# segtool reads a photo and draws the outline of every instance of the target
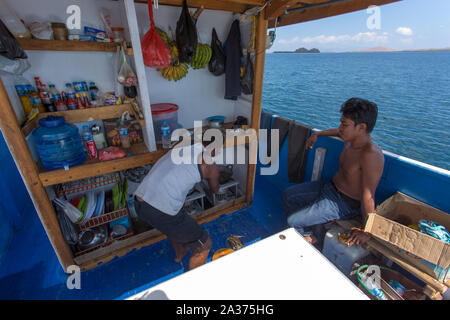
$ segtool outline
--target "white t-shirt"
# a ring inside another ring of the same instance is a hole
[[[202,177],[199,165],[197,160],[204,148],[201,143],[197,143],[190,146],[180,148],[175,148],[159,159],[146,176],[138,187],[134,194],[138,196],[155,208],[170,215],[175,215],[180,211],[183,206],[189,191],[193,188],[195,184],[201,181]],[[190,162],[189,164],[184,163],[178,164],[172,158],[172,152],[186,156],[185,151],[191,156],[184,158]]]

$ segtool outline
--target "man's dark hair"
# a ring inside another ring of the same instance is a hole
[[[374,103],[364,99],[358,98],[351,98],[344,103],[341,108],[340,111],[345,117],[350,119],[355,122],[355,126],[361,123],[365,123],[367,125],[366,130],[368,133],[372,132],[376,122],[378,111],[377,105]]]

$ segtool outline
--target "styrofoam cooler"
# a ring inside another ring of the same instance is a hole
[[[338,225],[334,225],[326,232],[322,252],[323,255],[329,260],[344,274],[348,276],[352,269],[353,264],[360,259],[363,258],[369,254],[369,252],[358,245],[354,245],[349,247],[345,244],[340,242],[338,238],[338,233],[344,233],[347,231]]]

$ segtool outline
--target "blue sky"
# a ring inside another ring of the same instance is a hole
[[[276,40],[269,52],[281,50],[294,50],[301,47],[310,48],[317,48],[322,51],[332,51],[339,52],[363,49],[381,46],[400,50],[450,47],[450,0],[405,0],[385,5],[379,7],[379,19],[375,19],[375,10],[369,13],[364,10],[328,18],[277,28],[276,33]],[[375,24],[379,20],[378,28]],[[367,23],[369,19],[369,28]]]

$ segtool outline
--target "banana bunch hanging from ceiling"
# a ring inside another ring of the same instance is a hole
[[[204,44],[198,43],[197,45],[196,52],[190,64],[194,69],[202,69],[206,67],[206,66],[209,62],[212,56],[212,50],[210,46],[206,44]]]
[[[180,63],[178,57],[178,50],[175,41],[171,40],[167,34],[161,28],[156,28],[156,30],[162,39],[170,49],[172,56],[172,61],[169,66],[165,68],[156,69],[161,72],[162,76],[170,81],[172,80],[177,81],[183,78],[187,75],[188,71],[188,63]]]

